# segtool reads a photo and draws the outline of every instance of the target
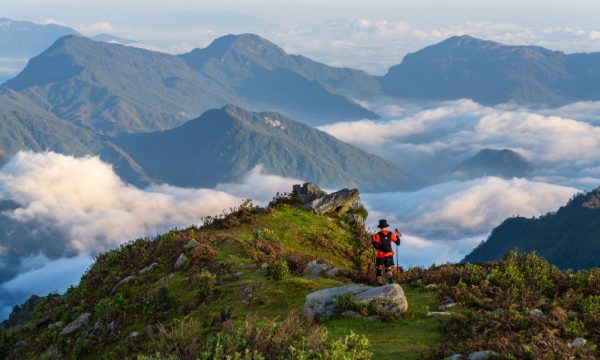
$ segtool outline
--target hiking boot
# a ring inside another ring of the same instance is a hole
[[[394,280],[392,276],[388,276],[387,278],[388,284],[393,284],[394,282]]]

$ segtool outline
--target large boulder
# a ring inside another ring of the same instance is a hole
[[[396,316],[407,311],[408,307],[408,303],[401,286],[397,284],[393,284],[377,287],[373,287],[360,284],[354,284],[340,287],[325,289],[311,293],[306,298],[304,306],[304,314],[307,318],[318,320],[338,315],[337,303],[338,298],[350,294],[352,295],[354,301],[358,304],[371,305],[377,312]]]
[[[342,215],[351,212],[356,212],[364,208],[357,189],[345,189],[329,194],[322,190],[316,184],[308,182],[301,185],[294,185],[293,189],[293,193],[299,200],[305,210],[309,210],[321,215]],[[353,219],[351,219],[360,225],[365,219]]]
[[[292,192],[299,200],[302,204],[306,204],[310,203],[316,199],[328,194],[324,191],[316,184],[311,182],[307,182],[302,185],[297,184],[293,186],[293,190]]]
[[[91,314],[89,313],[83,313],[76,319],[70,323],[61,331],[59,335],[62,336],[69,336],[69,335],[82,329],[87,323],[91,316]]]

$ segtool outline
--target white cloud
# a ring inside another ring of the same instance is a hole
[[[220,213],[224,210],[237,205],[245,198],[252,197],[265,201],[271,198],[276,191],[290,191],[292,180],[286,180],[279,177],[264,175],[256,170],[240,183],[218,186],[222,190],[206,189],[185,189],[164,185],[151,187],[141,190],[122,182],[114,172],[112,168],[95,157],[76,158],[54,153],[37,154],[24,152],[16,155],[0,172],[0,194],[19,203],[21,207],[11,213],[12,218],[22,221],[31,220],[44,221],[65,232],[70,241],[69,247],[83,254],[95,253],[141,236],[152,235],[172,228],[201,223],[203,217]]]
[[[119,31],[109,22],[107,21],[100,21],[95,23],[87,24],[77,24],[73,26],[75,30],[79,31],[85,35],[95,35],[99,33],[111,33]]]
[[[482,241],[492,229],[508,217],[519,215],[527,217],[536,216],[556,209],[568,201],[573,194],[578,193],[577,189],[521,179],[508,180],[490,177],[464,182],[453,182],[432,186],[419,191],[382,194],[367,194],[363,196],[370,209],[375,210],[369,220],[373,225],[378,218],[385,217],[392,221],[409,234],[431,240],[448,241],[477,237]]]

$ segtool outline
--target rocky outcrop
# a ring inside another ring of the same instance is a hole
[[[334,193],[328,194],[321,189],[316,184],[308,182],[302,185],[294,185],[293,189],[293,193],[299,200],[305,210],[309,210],[321,215],[334,215],[338,216],[351,212],[355,214],[365,208],[360,199],[359,192],[357,189],[343,189]],[[360,223],[365,219],[358,219],[353,218],[353,222]]]
[[[351,293],[354,303],[361,305],[368,305],[374,309],[377,313],[383,313],[395,316],[405,312],[408,308],[408,303],[401,286],[397,284],[392,284],[379,287],[373,287],[360,284],[351,285],[321,290],[308,295],[304,305],[304,315],[309,318],[318,320],[332,317],[338,315],[337,301],[339,297],[345,296]]]
[[[71,334],[80,330],[86,325],[92,315],[89,313],[83,313],[75,320],[70,323],[60,332],[60,336],[68,336]]]

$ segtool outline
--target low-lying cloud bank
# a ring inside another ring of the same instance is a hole
[[[507,106],[493,107],[483,106],[469,100],[459,100],[424,109],[405,108],[400,106],[387,106],[384,110],[390,115],[387,120],[379,121],[366,120],[354,122],[343,122],[321,127],[325,131],[339,139],[376,153],[426,177],[439,176],[484,148],[499,149],[507,148],[518,152],[530,161],[535,169],[533,176],[536,180],[583,188],[596,187],[600,182],[600,123],[600,102],[577,103],[556,109],[533,110]]]
[[[33,293],[43,295],[53,291],[61,292],[76,282],[92,262],[93,255],[139,237],[150,236],[178,227],[201,223],[203,217],[220,213],[224,210],[239,205],[245,198],[251,198],[264,205],[278,192],[287,192],[298,180],[263,174],[259,166],[238,183],[222,184],[213,189],[186,189],[163,185],[139,189],[122,182],[110,166],[94,157],[77,158],[53,153],[24,153],[17,154],[0,172],[0,201],[10,200],[16,204],[0,215],[14,223],[34,224],[57,232],[60,236],[32,237],[27,241],[12,238],[0,239],[0,318],[7,316],[12,305],[20,303]],[[378,218],[386,218],[405,234],[399,255],[402,266],[425,265],[459,260],[505,218],[514,215],[534,216],[553,210],[569,199],[576,189],[522,179],[504,180],[496,177],[470,181],[441,184],[415,192],[361,195],[370,212],[369,224],[373,227]],[[45,252],[52,240],[53,256]]]
[[[21,152],[0,170],[0,200],[14,202],[17,206],[1,213],[5,222],[40,227],[27,233],[28,239],[8,236],[0,240],[0,267],[2,271],[0,289],[0,308],[4,316],[12,305],[23,301],[33,293],[40,295],[53,291],[64,291],[66,286],[76,283],[92,260],[92,256],[137,238],[155,235],[176,227],[184,227],[194,224],[201,224],[203,217],[219,214],[228,209],[239,205],[244,199],[251,198],[261,205],[267,203],[277,191],[286,193],[298,180],[263,174],[259,166],[238,183],[222,184],[213,189],[189,189],[163,185],[140,189],[124,183],[115,173],[111,166],[94,157],[77,158],[54,153],[41,153]],[[49,259],[43,251],[51,247],[54,254],[63,257]],[[47,228],[53,230],[52,236],[38,236]]]

